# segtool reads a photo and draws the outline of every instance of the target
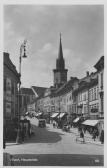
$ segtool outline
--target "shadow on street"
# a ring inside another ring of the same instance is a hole
[[[59,141],[61,141],[62,138],[61,135],[65,135],[57,132],[54,132],[50,131],[48,126],[45,128],[40,128],[34,125],[33,126],[35,130],[34,135],[33,135],[28,139],[26,139],[24,143],[26,144],[27,143],[55,143]]]

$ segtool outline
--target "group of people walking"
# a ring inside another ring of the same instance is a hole
[[[95,142],[96,138],[98,139],[98,137],[102,145],[103,143],[104,145],[104,130],[103,128],[99,134],[98,128],[95,127],[88,129],[86,127],[82,127],[81,125],[79,126],[78,127],[79,136],[76,138],[76,142],[78,139],[78,137],[81,138],[83,143],[85,143],[85,134],[87,130],[92,136],[92,138]],[[58,123],[57,122],[53,121],[53,128],[58,128]]]
[[[97,137],[98,140],[98,137],[101,142],[102,145],[104,142],[104,130],[102,129],[100,134],[99,136],[99,132],[97,128],[93,128],[92,132],[91,130],[92,139],[95,141]],[[80,139],[81,137],[83,141],[82,141],[84,144],[85,140],[84,135],[86,132],[86,128],[78,127],[78,131],[80,136]]]

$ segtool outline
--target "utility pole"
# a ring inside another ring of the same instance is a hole
[[[20,132],[20,109],[21,95],[21,89],[20,91],[21,85],[21,66],[22,58],[26,58],[27,57],[26,54],[26,42],[28,41],[24,40],[25,41],[21,44],[20,49],[19,63],[19,79],[20,77],[19,84],[19,88],[18,101],[18,127],[17,134],[16,143],[20,143],[21,139]]]

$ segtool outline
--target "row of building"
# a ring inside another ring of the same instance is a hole
[[[100,59],[95,66],[97,68],[97,72],[91,73],[90,75],[88,71],[85,78],[79,79],[75,77],[71,77],[71,79],[60,87],[56,89],[57,88],[52,87],[45,89],[43,94],[39,97],[38,97],[31,103],[27,105],[27,111],[43,112],[45,114],[50,116],[54,113],[67,113],[69,117],[69,118],[73,119],[78,116],[83,116],[84,118],[97,119],[103,119],[104,117],[104,88],[103,83],[104,63],[104,57],[101,57]]]
[[[60,38],[60,42],[59,49],[58,58],[56,61],[56,69],[53,70],[54,76],[54,85],[49,88],[44,88],[44,91],[39,95],[38,96],[36,91],[36,96],[35,100],[27,105],[27,111],[34,111],[37,113],[42,112],[45,117],[45,114],[49,118],[55,113],[63,113],[67,114],[67,116],[68,120],[72,122],[73,119],[81,116],[85,118],[83,119],[101,120],[102,122],[102,126],[103,128],[104,110],[104,82],[103,78],[104,74],[104,56],[102,56],[94,66],[96,70],[96,72],[89,73],[87,70],[85,78],[79,79],[76,77],[72,77],[67,82],[67,69],[65,69],[65,61],[63,57],[62,45],[61,40],[61,36]]]
[[[104,114],[104,84],[103,86],[104,80],[103,81],[104,71],[104,56],[102,56],[94,66],[96,70],[96,72],[89,73],[87,70],[85,78],[79,79],[76,77],[71,77],[70,80],[67,80],[67,74],[68,70],[65,67],[65,61],[63,57],[63,52],[62,48],[61,35],[60,37],[60,41],[59,48],[58,57],[56,61],[56,69],[53,70],[54,78],[54,85],[49,88],[34,86],[30,88],[21,88],[21,92],[20,103],[18,101],[18,87],[20,80],[20,76],[10,58],[8,53],[4,53],[4,109],[4,119],[6,123],[13,120],[18,117],[19,113],[19,107],[20,109],[21,115],[25,114],[26,112],[41,113],[41,111],[45,117],[46,115],[49,120],[50,120],[50,116],[51,116],[55,113],[63,113],[67,114],[67,119],[70,121],[77,117],[82,116],[86,119],[101,119],[103,124]]]

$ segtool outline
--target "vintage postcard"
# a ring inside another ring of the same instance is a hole
[[[34,3],[34,1],[27,1],[28,3],[18,1],[15,3],[6,3],[2,4],[3,22],[3,150],[2,154],[3,158],[3,166],[104,166],[104,131],[105,133],[104,124],[104,57],[104,4],[74,3],[64,3],[65,1],[58,3]]]

